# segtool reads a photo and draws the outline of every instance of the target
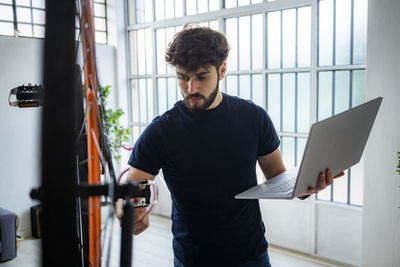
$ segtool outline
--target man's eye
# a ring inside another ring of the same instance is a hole
[[[180,80],[187,81],[188,79],[188,77],[178,75],[178,79]]]
[[[206,79],[208,77],[203,76],[199,76],[198,79],[199,80],[201,81]]]

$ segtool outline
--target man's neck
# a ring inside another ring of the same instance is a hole
[[[207,109],[208,110],[215,108],[222,102],[223,96],[220,90],[218,90],[217,96],[215,98],[213,102]]]

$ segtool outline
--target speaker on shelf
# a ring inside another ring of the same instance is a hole
[[[42,225],[42,215],[43,209],[41,204],[31,207],[30,211],[31,219],[32,236],[35,238],[41,238],[43,226]]]

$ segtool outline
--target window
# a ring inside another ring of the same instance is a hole
[[[27,37],[44,38],[45,34],[45,0],[0,0],[0,35],[20,37]],[[95,26],[96,31],[95,36],[97,43],[107,43],[107,7],[106,0],[94,0]],[[77,25],[79,25],[79,21],[77,19]],[[78,26],[77,35],[79,32],[79,28]]]
[[[300,164],[311,124],[364,102],[365,84],[366,52],[367,0],[328,0],[290,1],[289,7],[287,1],[237,0],[214,1],[208,0],[157,0],[153,1],[135,0],[128,0],[129,14],[128,27],[130,54],[131,108],[130,117],[134,142],[154,116],[161,114],[173,106],[176,101],[181,99],[174,72],[164,61],[164,55],[167,44],[186,22],[195,22],[219,30],[227,36],[231,49],[227,62],[227,74],[221,85],[223,91],[252,101],[267,110],[281,139],[281,151],[285,164],[288,168]],[[318,194],[318,200],[338,202],[354,205],[362,205],[362,162],[346,172],[346,177],[339,180],[332,186]],[[152,6],[153,2],[157,9]]]

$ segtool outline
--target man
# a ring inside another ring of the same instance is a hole
[[[155,119],[146,129],[135,144],[129,163],[132,167],[129,172],[127,180],[154,179],[161,167],[172,198],[172,222],[174,261],[175,266],[270,266],[267,250],[267,243],[258,200],[235,200],[235,195],[257,184],[255,164],[257,160],[267,180],[286,170],[278,148],[280,142],[272,123],[265,111],[249,101],[227,95],[221,92],[218,85],[225,75],[229,45],[224,35],[209,28],[201,27],[185,27],[181,32],[177,33],[166,51],[166,61],[175,67],[179,86],[185,100],[177,102],[173,108]],[[135,209],[134,234],[141,234],[149,225],[149,219],[143,207]],[[308,194],[316,193],[332,183],[332,173],[328,170],[320,174],[318,187],[309,189]],[[117,217],[121,219],[122,211],[118,206]]]

